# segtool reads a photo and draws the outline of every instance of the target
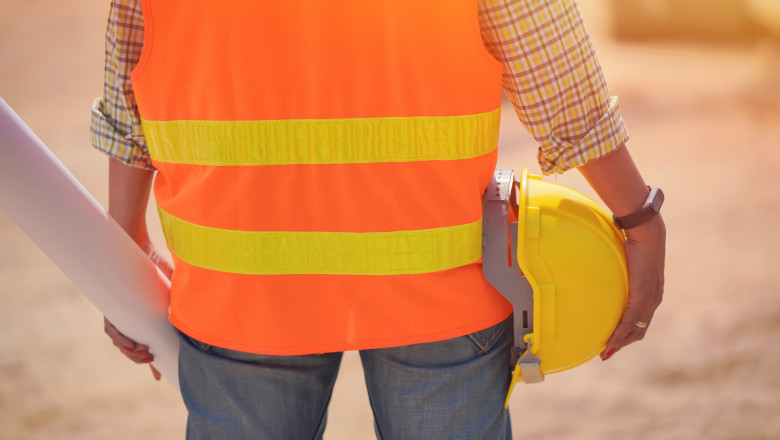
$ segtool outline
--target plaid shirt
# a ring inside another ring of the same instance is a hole
[[[629,139],[619,111],[616,97],[610,97],[601,69],[575,0],[478,0],[480,28],[484,46],[504,66],[503,87],[520,120],[540,144],[537,156],[543,174],[559,173],[609,154]],[[92,111],[91,142],[95,147],[127,164],[144,168],[153,168],[143,134],[129,75],[141,55],[144,29],[141,0],[112,0],[106,36],[106,54],[104,95],[94,101]]]

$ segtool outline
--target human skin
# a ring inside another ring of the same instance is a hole
[[[171,278],[173,271],[173,266],[157,250],[151,242],[146,224],[145,217],[151,187],[155,171],[126,165],[115,158],[109,157],[109,206],[108,213],[155,263],[167,277]],[[136,342],[122,334],[113,324],[104,317],[104,330],[111,339],[114,345],[127,357],[137,363],[152,363],[153,355],[149,353],[149,347]],[[161,374],[150,364],[152,373],[156,380],[160,380]]]
[[[628,269],[629,296],[626,308],[618,325],[601,354],[602,360],[606,360],[622,348],[643,338],[648,329],[637,327],[637,321],[651,322],[654,312],[661,303],[663,292],[666,229],[662,216],[658,214],[642,225],[626,230],[626,253]],[[126,165],[113,158],[109,158],[109,213],[160,268],[168,276],[172,276],[173,268],[154,247],[149,237],[145,220],[146,208],[155,171]],[[611,211],[618,217],[632,213],[643,205],[650,192],[626,147],[623,145],[614,152],[577,168]],[[154,356],[148,352],[148,347],[126,337],[105,319],[105,331],[124,355],[138,363],[150,363]],[[159,381],[159,373],[152,367],[153,374]]]
[[[602,360],[606,360],[616,352],[628,345],[643,338],[649,328],[641,328],[636,325],[639,320],[650,324],[655,311],[662,301],[663,292],[666,231],[663,219],[660,213],[644,224],[626,230],[626,252],[628,275],[629,294],[627,306],[618,325],[601,354]],[[623,145],[613,153],[578,168],[580,172],[603,201],[616,217],[628,215],[641,207],[649,195],[649,191],[627,148]]]

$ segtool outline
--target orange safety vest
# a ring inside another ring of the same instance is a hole
[[[264,0],[143,0],[145,37],[142,57],[131,76],[146,139],[157,173],[154,191],[166,240],[174,260],[170,320],[181,331],[212,345],[256,353],[287,355],[386,347],[440,340],[467,334],[500,322],[511,313],[511,305],[483,278],[481,266],[481,197],[495,169],[499,118],[502,67],[481,45],[476,0],[300,0],[295,2]]]

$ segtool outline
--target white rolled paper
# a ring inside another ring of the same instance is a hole
[[[0,97],[0,208],[59,268],[84,295],[121,331],[129,337],[148,346],[155,357],[154,365],[170,383],[178,389],[178,339],[168,319],[170,283],[158,268],[6,103]]]

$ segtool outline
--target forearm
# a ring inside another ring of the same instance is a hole
[[[91,140],[94,146],[109,156],[109,213],[120,225],[143,249],[150,243],[145,221],[145,214],[154,172],[145,144],[140,119],[134,97],[129,75],[140,57],[144,32],[143,20],[140,0],[123,0],[111,4],[106,35],[106,47],[112,48],[106,54],[104,90],[103,97],[95,101],[92,112]]]
[[[623,145],[611,154],[590,162],[578,168],[580,172],[615,216],[619,217],[627,215],[642,207],[649,194],[647,186],[629,153],[626,147]],[[658,233],[663,226],[663,222],[659,214],[649,222],[627,231],[628,235],[634,235],[646,233]]]
[[[114,158],[109,158],[109,204],[108,213],[133,239],[137,243],[143,247],[147,245],[150,241],[146,225],[145,218],[151,185],[153,180],[154,170],[140,168],[127,165]]]
[[[643,338],[657,308],[661,303],[663,294],[666,229],[662,218],[659,213],[644,223],[626,230],[626,257],[628,277],[628,295],[627,304],[620,321],[601,354],[602,360],[607,360],[617,351],[630,344]],[[619,217],[632,213],[643,205],[649,194],[649,190],[626,148],[623,144],[613,153],[590,162],[578,168],[582,174],[613,213]]]

